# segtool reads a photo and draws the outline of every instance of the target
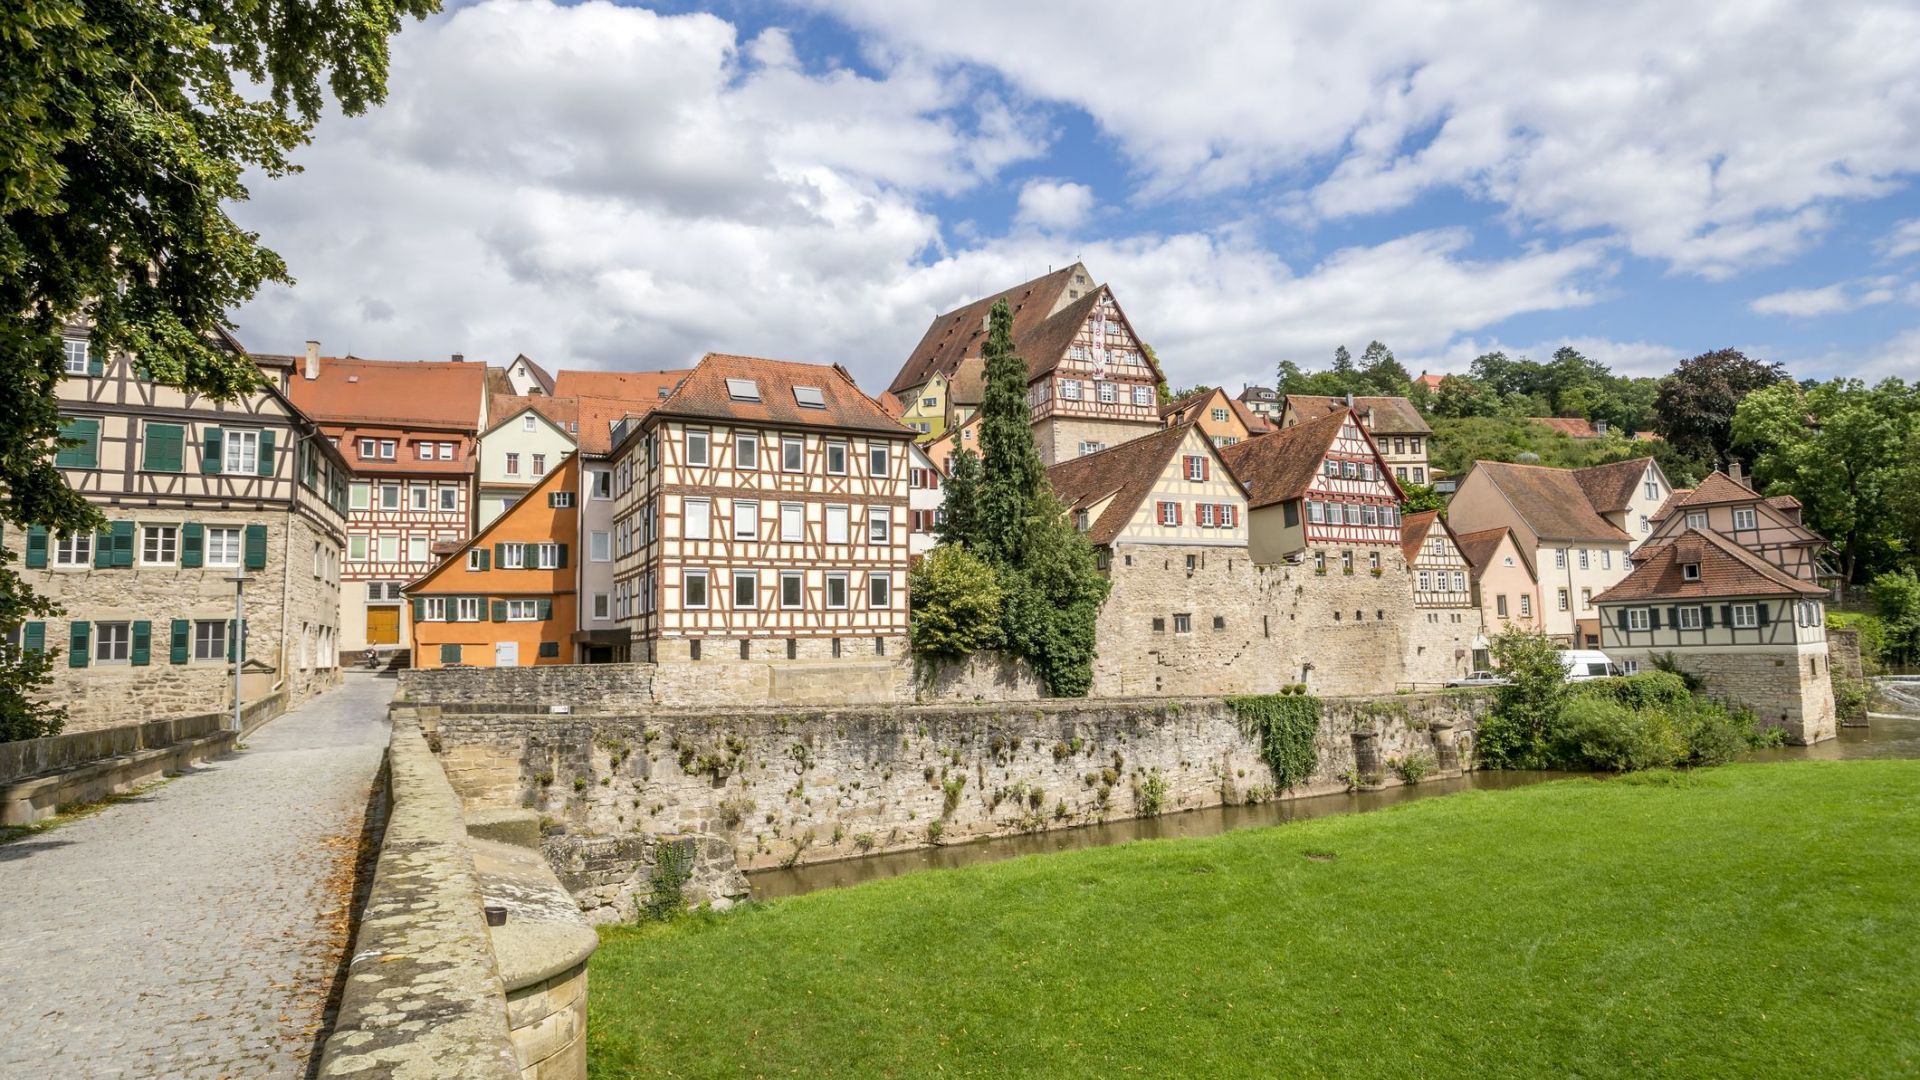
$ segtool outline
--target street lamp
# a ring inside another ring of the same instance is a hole
[[[244,663],[244,587],[249,578],[242,570],[236,570],[232,575],[224,579],[233,583],[235,587],[235,601],[233,627],[233,639],[229,647],[234,660],[233,673],[233,731],[237,741],[242,731],[242,671]]]

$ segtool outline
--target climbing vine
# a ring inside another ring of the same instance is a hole
[[[1292,788],[1308,780],[1318,765],[1316,740],[1321,718],[1321,701],[1314,696],[1270,694],[1227,698],[1227,703],[1238,719],[1243,733],[1259,742],[1261,758],[1269,765],[1279,788]]]

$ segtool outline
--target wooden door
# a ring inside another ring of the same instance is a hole
[[[397,645],[399,641],[399,609],[391,607],[367,608],[366,629],[366,639],[369,646],[386,645]]]

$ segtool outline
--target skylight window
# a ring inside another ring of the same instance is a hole
[[[797,404],[802,408],[819,409],[825,409],[824,393],[819,387],[795,386],[793,392]]]
[[[725,382],[729,396],[733,401],[756,402],[761,401],[761,396],[756,382],[752,379],[734,378],[727,378]]]

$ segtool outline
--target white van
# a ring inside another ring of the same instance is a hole
[[[1566,673],[1566,679],[1569,683],[1628,674],[1621,666],[1613,662],[1600,650],[1561,650],[1558,655],[1561,664]]]

